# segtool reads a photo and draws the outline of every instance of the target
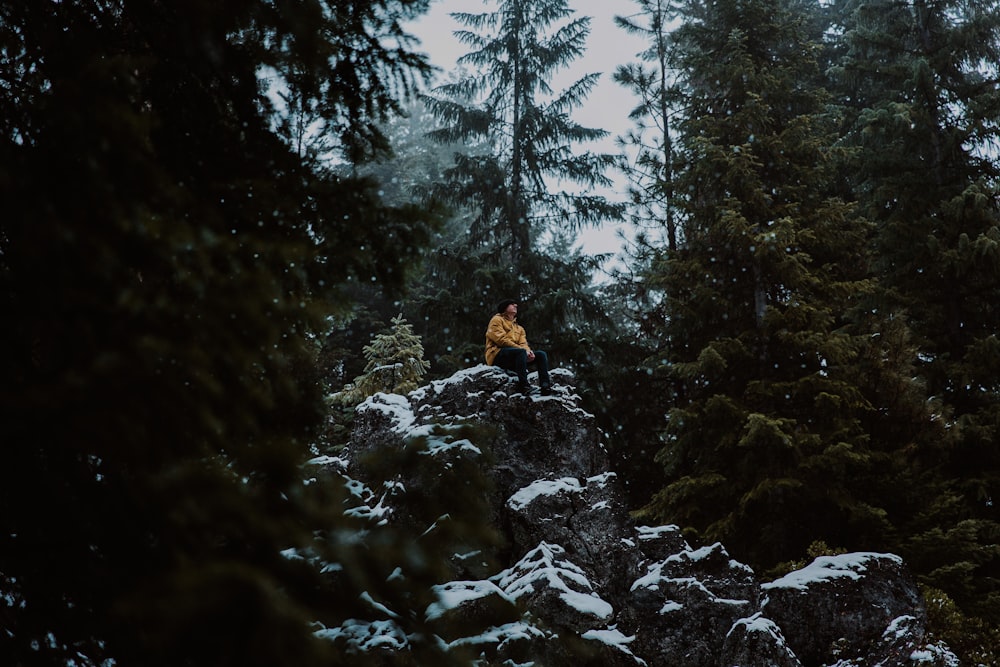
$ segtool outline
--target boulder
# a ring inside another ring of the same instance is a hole
[[[753,571],[748,567],[730,558],[722,544],[717,544],[694,550],[689,547],[662,560],[646,564],[644,573],[634,581],[619,615],[619,624],[625,632],[637,636],[633,649],[637,655],[654,660],[654,664],[672,664],[658,660],[669,659],[691,667],[716,665],[730,630],[737,621],[756,611],[759,591]]]
[[[385,478],[386,452],[400,452],[410,443],[428,440],[429,450],[442,459],[442,466],[453,465],[454,457],[479,457],[493,489],[490,501],[490,520],[500,522],[504,503],[513,493],[539,479],[565,476],[586,479],[609,471],[609,461],[593,416],[580,408],[570,386],[572,373],[557,369],[551,373],[554,391],[552,396],[526,396],[515,391],[516,382],[501,369],[480,365],[457,373],[447,380],[435,381],[405,396],[378,393],[356,408],[354,427],[344,455],[348,462],[348,474],[358,479]],[[479,429],[476,445],[462,436],[471,427]]]
[[[925,610],[915,581],[905,567],[901,558],[895,555],[864,552],[816,558],[810,565],[762,586],[765,597],[762,612],[780,626],[789,646],[804,665],[850,664],[854,660],[862,660],[861,664],[873,664],[873,656],[882,655],[877,664],[883,667],[910,664],[909,657],[914,651],[926,649]]]
[[[516,381],[497,367],[482,365],[458,372],[448,380],[433,382],[409,395],[417,424],[443,420],[451,421],[471,418],[489,425],[497,430],[492,451],[491,477],[502,500],[536,480],[548,477],[573,477],[584,479],[609,471],[609,458],[601,441],[595,418],[580,407],[570,385],[573,375],[564,369],[554,369],[551,374],[554,392],[551,396],[526,396],[515,391]]]
[[[725,639],[718,664],[727,667],[801,667],[801,663],[787,644],[780,628],[775,623],[758,612],[750,617],[738,620],[731,628]]]
[[[470,635],[472,630],[484,627],[500,627],[520,622],[521,613],[517,607],[515,600],[492,582],[481,580],[477,581],[455,581],[435,586],[434,591],[438,601],[430,605],[424,614],[428,624],[438,636],[447,641],[454,642]]]
[[[857,662],[851,667],[864,667],[873,663],[884,667],[897,667],[919,665],[923,667],[959,667],[959,660],[943,642],[928,642],[924,622],[913,616],[906,615],[894,619],[887,627],[878,642],[867,655],[856,658]]]
[[[629,542],[633,538],[634,530],[614,473],[607,472],[582,480],[570,477],[537,480],[514,493],[506,503],[509,531],[514,547],[522,552],[543,541],[558,543],[573,560],[586,570],[598,586],[620,594],[631,581],[630,575],[638,565],[639,555]]]
[[[440,644],[478,666],[521,664],[616,667],[682,665],[686,667],[845,667],[910,665],[917,655],[926,665],[950,667],[958,663],[945,646],[928,643],[921,599],[900,558],[889,554],[860,553],[818,559],[807,567],[762,586],[751,568],[733,559],[721,543],[691,548],[676,525],[637,526],[631,517],[593,416],[582,409],[569,372],[554,370],[555,392],[549,396],[520,394],[515,380],[497,368],[476,366],[402,396],[377,394],[358,407],[351,440],[341,458],[320,457],[312,463],[343,476],[350,492],[346,512],[374,524],[401,524],[420,536],[436,531],[445,517],[472,517],[501,536],[493,554],[471,548],[453,555],[453,580],[439,583],[424,618]],[[385,619],[366,629],[361,623],[330,631],[330,636],[360,650],[407,651],[407,644]],[[455,502],[468,504],[472,488],[479,493],[475,507],[454,507]]]

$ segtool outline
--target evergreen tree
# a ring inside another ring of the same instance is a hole
[[[884,510],[869,503],[870,490],[861,482],[874,460],[861,420],[869,408],[851,372],[863,338],[847,329],[845,309],[866,293],[866,229],[850,216],[850,205],[829,196],[834,119],[828,116],[823,92],[810,84],[817,79],[817,43],[808,5],[778,0],[686,2],[683,24],[672,33],[672,61],[679,73],[686,117],[678,126],[678,148],[684,168],[677,173],[675,187],[683,215],[680,246],[652,265],[649,284],[663,292],[662,359],[675,381],[676,405],[669,410],[665,446],[656,457],[665,467],[669,482],[645,508],[646,515],[692,527],[707,539],[720,539],[747,561],[763,567],[802,554],[813,539],[845,547],[878,544],[887,527]]]
[[[626,150],[634,153],[626,170],[630,181],[629,198],[633,224],[640,228],[662,228],[668,249],[677,249],[677,223],[673,209],[673,155],[672,118],[677,112],[676,102],[670,99],[673,82],[668,59],[669,33],[676,11],[675,3],[664,0],[635,0],[640,12],[627,17],[615,16],[615,24],[631,34],[640,36],[648,41],[648,47],[639,54],[640,62],[620,65],[614,75],[615,81],[630,91],[639,101],[629,115],[635,127],[618,140]]]
[[[455,13],[451,16],[470,29],[456,32],[457,37],[472,49],[458,61],[475,69],[464,79],[439,86],[425,101],[446,127],[434,132],[435,137],[448,142],[476,142],[487,150],[474,155],[460,157],[444,192],[458,204],[470,207],[475,215],[470,233],[476,239],[494,238],[491,244],[515,270],[522,274],[526,257],[536,246],[539,235],[551,225],[562,225],[572,229],[613,216],[619,210],[602,196],[590,192],[594,187],[611,185],[604,172],[614,164],[612,155],[573,154],[572,146],[606,137],[605,130],[586,128],[572,121],[569,114],[584,101],[600,74],[588,74],[557,94],[550,85],[554,74],[582,55],[591,19],[582,17],[557,25],[574,14],[565,0],[498,0],[496,11],[478,14]],[[578,184],[584,191],[552,191],[554,179]]]
[[[595,263],[572,248],[573,236],[582,227],[619,214],[621,208],[594,190],[611,185],[605,172],[614,163],[614,156],[577,151],[579,145],[605,137],[606,131],[581,126],[569,117],[591,91],[599,75],[589,74],[556,93],[550,85],[556,73],[583,53],[590,18],[573,18],[566,0],[500,0],[492,13],[452,15],[467,28],[455,34],[472,49],[460,59],[460,65],[472,67],[424,98],[442,126],[431,135],[439,141],[466,145],[435,192],[455,207],[456,222],[428,263],[426,274],[414,296],[419,309],[412,319],[427,326],[424,341],[442,340],[446,353],[440,357],[443,372],[471,363],[481,363],[485,326],[497,302],[506,297],[520,300],[530,340],[559,364],[583,363],[584,331],[608,324],[590,286]]]
[[[657,258],[677,250],[679,242],[679,218],[674,199],[674,121],[680,114],[669,49],[669,35],[678,10],[677,3],[664,0],[635,0],[637,11],[627,16],[615,16],[616,26],[645,40],[647,47],[637,54],[638,61],[618,66],[613,79],[638,100],[628,115],[634,126],[617,141],[626,155],[621,168],[628,180],[628,212],[635,234],[623,251],[627,265],[615,271],[611,281],[603,290],[605,299],[612,301],[618,326],[608,332],[598,347],[615,351],[614,363],[594,381],[603,400],[592,408],[606,431],[614,434],[610,453],[630,495],[630,501],[640,507],[664,482],[662,471],[647,462],[664,445],[660,436],[665,404],[672,403],[673,383],[658,361],[653,323],[662,318],[657,290],[648,288],[648,269]],[[650,395],[661,397],[658,401],[645,400]],[[622,374],[621,366],[631,370]]]
[[[416,389],[430,365],[424,358],[424,350],[420,337],[414,334],[412,326],[400,314],[392,319],[391,331],[375,336],[371,343],[364,348],[364,355],[368,361],[363,374],[355,379],[351,386],[337,396],[337,400],[347,403],[357,404],[377,392],[405,394]]]
[[[965,609],[1000,620],[1000,562],[994,550],[1000,522],[994,500],[1000,492],[1000,350],[997,339],[1000,287],[1000,213],[996,159],[1000,97],[996,91],[996,63],[1000,57],[1000,17],[993,3],[917,0],[912,3],[843,1],[833,6],[843,44],[835,69],[839,101],[847,111],[845,134],[857,157],[844,169],[851,187],[857,192],[862,213],[877,225],[878,273],[882,287],[877,305],[879,312],[904,323],[912,333],[912,370],[938,408],[938,418],[945,426],[937,443],[924,444],[924,466],[940,474],[925,494],[932,501],[909,528],[905,554],[931,584],[948,592]]]

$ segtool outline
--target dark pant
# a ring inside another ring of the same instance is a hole
[[[501,348],[493,363],[498,367],[516,372],[521,384],[528,384],[527,377],[527,351],[522,348],[513,347]],[[536,366],[538,373],[540,387],[550,387],[549,371],[546,352],[534,350],[535,357],[533,362]]]

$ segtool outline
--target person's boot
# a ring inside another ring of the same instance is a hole
[[[531,386],[529,383],[525,383],[517,382],[516,389],[517,393],[521,393],[528,396],[531,392]]]

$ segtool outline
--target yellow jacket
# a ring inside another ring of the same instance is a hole
[[[524,328],[498,313],[491,318],[486,331],[486,338],[485,357],[488,365],[492,365],[495,358],[501,349],[507,347],[518,347],[530,351]]]

